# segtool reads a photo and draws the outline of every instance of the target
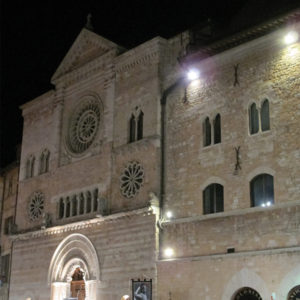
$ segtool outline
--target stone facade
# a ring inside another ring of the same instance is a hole
[[[200,78],[188,83],[182,79],[182,65],[190,66],[189,53],[185,57],[185,62],[179,66],[178,59],[191,41],[188,31],[168,40],[157,37],[131,50],[126,50],[88,30],[83,29],[51,79],[55,89],[21,106],[24,119],[23,139],[18,182],[16,207],[7,206],[4,198],[2,222],[12,209],[15,224],[8,243],[2,232],[2,251],[12,251],[9,299],[61,299],[72,296],[70,287],[75,270],[79,268],[84,274],[86,299],[117,300],[128,294],[132,299],[131,279],[152,279],[152,298],[159,300],[183,299],[236,300],[239,292],[246,288],[258,294],[255,299],[292,300],[288,293],[300,284],[299,246],[300,192],[299,128],[300,120],[300,43],[285,46],[281,41],[286,31],[284,26],[203,59],[193,59],[193,67],[200,70]],[[266,192],[253,188],[256,177]],[[257,119],[258,133],[251,134],[251,127]],[[165,248],[172,248],[174,256],[166,257]],[[290,29],[300,32],[299,22]],[[265,180],[272,180],[272,188],[265,184]],[[171,211],[174,217],[167,216],[167,211]],[[254,102],[255,110],[250,114]],[[257,192],[261,198],[255,199]]]

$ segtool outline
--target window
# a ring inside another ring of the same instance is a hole
[[[260,131],[264,132],[265,131],[270,130],[270,124],[269,107],[269,103],[268,99],[266,99],[261,103],[260,113],[255,103],[252,103],[249,109],[249,131],[251,135],[254,134],[258,133]]]
[[[269,101],[266,99],[265,99],[262,105],[261,110],[261,130],[264,131],[270,130],[269,110]]]
[[[57,218],[60,219],[73,217],[77,216],[82,215],[98,212],[99,209],[98,188],[95,189],[84,191],[74,195],[74,194],[64,197],[59,198],[57,202]],[[106,207],[103,208],[106,209]]]
[[[220,114],[217,114],[214,120],[214,144],[221,143],[221,118]]]
[[[60,197],[59,204],[59,217],[61,220],[64,216],[64,200],[61,198]]]
[[[142,111],[141,111],[138,117],[137,126],[138,124],[137,129],[137,140],[139,140],[143,138],[143,119],[144,115]]]
[[[39,170],[39,174],[41,174],[45,173],[49,171],[49,160],[50,154],[49,150],[45,149],[42,153],[40,157],[40,163]]]
[[[203,127],[203,132],[204,142],[203,140],[204,146],[209,146],[211,143],[211,125],[208,117],[204,120]]]
[[[33,177],[34,173],[34,167],[35,157],[32,155],[27,159],[26,164],[26,178],[30,178]]]
[[[137,106],[135,113],[132,114],[130,119],[129,122],[129,143],[136,142],[134,141],[141,140],[143,137],[143,128],[144,114]]]
[[[249,120],[250,134],[254,134],[258,132],[259,128],[258,111],[254,102],[250,107],[249,112]]]
[[[209,117],[206,117],[203,123],[203,143],[204,147],[211,145],[213,140],[213,144],[216,144],[221,143],[221,118],[220,114],[217,114],[214,119],[213,122],[213,131],[212,128],[211,123]]]
[[[273,204],[274,202],[274,195],[273,180],[273,176],[272,176],[268,174],[261,174],[253,178],[250,184],[250,189],[251,205],[252,207],[261,206],[269,206]]]
[[[129,125],[130,125],[129,141],[129,143],[131,143],[135,141],[136,124],[135,118],[133,114],[130,119]]]
[[[225,211],[224,210],[223,189],[223,186],[219,184],[214,183],[205,188],[203,192],[203,212],[204,214],[208,214]]]
[[[4,224],[4,234],[7,235],[11,234],[12,233],[13,223],[13,216],[9,216],[11,217],[6,218]]]

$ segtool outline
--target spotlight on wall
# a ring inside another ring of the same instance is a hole
[[[200,75],[200,72],[196,69],[191,69],[187,72],[187,76],[188,80],[192,81],[198,79]]]
[[[174,250],[171,248],[167,248],[164,250],[164,254],[166,258],[167,256],[169,258],[173,256],[174,254]]]
[[[293,44],[293,43],[297,42],[298,38],[298,33],[294,31],[290,31],[292,32],[287,33],[284,38],[284,43],[287,45]]]
[[[173,213],[171,211],[167,211],[166,213],[166,217],[169,219],[173,217]]]

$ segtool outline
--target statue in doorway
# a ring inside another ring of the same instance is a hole
[[[72,281],[77,281],[84,280],[84,272],[79,269],[81,268],[77,267],[74,272],[72,276]]]

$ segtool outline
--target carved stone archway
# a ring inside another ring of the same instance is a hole
[[[85,236],[81,234],[72,234],[67,237],[59,244],[54,253],[51,261],[48,273],[48,284],[51,285],[51,299],[62,299],[71,297],[71,287],[72,277],[76,269],[83,270],[84,274],[83,278],[85,289],[85,294],[88,300],[95,300],[97,297],[97,288],[100,277],[98,257],[95,249],[90,240]]]

